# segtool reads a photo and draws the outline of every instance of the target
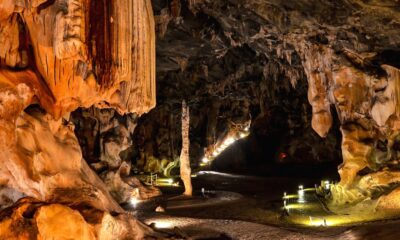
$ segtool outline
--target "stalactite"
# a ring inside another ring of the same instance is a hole
[[[308,99],[313,109],[312,124],[313,129],[322,137],[326,137],[332,125],[332,117],[330,109],[330,103],[328,97],[328,87],[332,80],[332,50],[321,46],[302,44],[296,47],[298,52],[303,54],[303,67],[309,83],[308,94]]]
[[[26,196],[36,198],[22,200],[24,204],[33,206],[37,201],[47,206],[37,208],[36,218],[27,224],[27,229],[19,229],[20,233],[25,236],[27,231],[38,238],[45,238],[69,235],[67,229],[51,224],[63,221],[73,229],[81,229],[73,224],[90,227],[90,233],[81,235],[89,239],[111,233],[112,238],[121,239],[143,238],[144,234],[151,234],[151,230],[129,217],[110,194],[110,189],[115,191],[119,201],[127,201],[131,196],[131,182],[120,181],[123,174],[130,173],[121,160],[108,164],[117,169],[117,173],[104,179],[111,181],[107,186],[86,163],[74,132],[74,126],[69,120],[69,113],[80,107],[89,107],[95,105],[102,107],[113,107],[120,113],[134,112],[140,115],[150,110],[155,104],[155,29],[151,1],[122,0],[105,2],[90,0],[20,1],[6,0],[0,2],[0,86],[0,149],[0,186],[6,186]],[[92,213],[100,213],[95,221],[96,227],[84,219],[79,211],[69,208],[78,205],[87,206]],[[2,218],[0,222],[0,239],[19,239],[20,236],[12,235],[8,221]],[[111,145],[104,144],[105,157],[112,149]],[[109,126],[96,126],[102,131],[106,131]],[[127,136],[129,126],[120,131]],[[150,197],[151,192],[144,191],[142,195]],[[123,142],[121,149],[126,148],[128,142]],[[106,229],[111,223],[116,229]],[[120,189],[126,189],[126,193],[120,194]],[[30,104],[40,104],[31,107],[27,108]]]

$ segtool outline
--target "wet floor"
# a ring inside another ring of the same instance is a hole
[[[303,207],[299,209],[293,207],[288,214],[304,215],[306,220],[318,224],[312,227],[296,226],[289,224],[284,220],[286,216],[282,210],[284,192],[291,193],[298,193],[299,185],[312,186],[321,179],[306,179],[283,177],[261,177],[230,174],[215,172],[201,172],[192,180],[196,196],[194,200],[172,201],[166,203],[166,213],[146,213],[139,216],[141,220],[149,224],[154,223],[160,229],[170,229],[177,227],[193,239],[378,239],[398,239],[400,235],[400,223],[396,221],[390,221],[346,227],[337,227],[323,226],[323,217],[327,212],[319,203],[312,189],[305,190],[305,195],[301,202]],[[216,201],[211,204],[201,205],[198,204],[207,202],[202,197],[202,191],[219,192],[224,191],[241,194],[225,201]],[[179,193],[178,189],[174,187],[174,191],[166,191],[167,196]],[[286,204],[294,206],[299,203],[298,197]],[[307,215],[315,216],[310,220]],[[321,215],[322,217],[314,217]]]
[[[239,193],[242,197],[233,201],[225,202],[223,206],[217,205],[204,208],[193,208],[171,209],[170,213],[177,216],[189,216],[201,218],[226,218],[238,220],[249,221],[257,223],[279,225],[287,223],[282,218],[284,213],[282,209],[284,206],[284,193],[296,192],[299,185],[308,186],[313,186],[318,180],[303,179],[283,177],[266,177],[250,176],[208,171],[206,172],[199,172],[193,180],[193,185],[199,195],[199,189],[204,189],[204,191],[223,191]],[[326,212],[316,198],[314,192],[306,191],[304,196],[301,200],[303,205],[309,206],[316,205],[312,208],[296,209],[289,210],[289,213],[300,214],[300,211],[318,211],[318,214]],[[287,205],[293,207],[300,200],[296,198],[287,201]]]

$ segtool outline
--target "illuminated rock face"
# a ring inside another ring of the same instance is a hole
[[[185,190],[183,194],[186,196],[192,196],[193,188],[192,190],[191,175],[190,160],[189,151],[190,141],[189,137],[190,119],[190,113],[189,108],[184,100],[182,103],[181,131],[182,129],[182,146],[180,158],[180,175],[182,180],[184,184]]]
[[[111,215],[100,210],[84,206],[72,208],[61,204],[50,204],[27,198],[19,201],[11,208],[2,213],[2,217],[0,221],[0,235],[4,239],[61,239],[59,240],[74,239],[90,240],[99,239],[103,240],[114,239],[143,239],[150,231],[147,227],[126,214],[117,214]]]
[[[96,211],[101,211],[106,222],[97,229],[92,223],[87,223],[80,213],[66,206],[54,204],[38,208],[34,220],[30,220],[31,229],[38,229],[38,238],[45,239],[50,235],[58,239],[63,239],[81,235],[86,239],[107,235],[99,239],[109,239],[118,236],[125,238],[134,235],[140,236],[139,224],[134,223],[126,216],[118,220],[110,216],[108,212],[123,213],[122,209],[109,192],[110,190],[83,159],[81,150],[74,132],[74,126],[69,120],[69,113],[80,107],[88,107],[95,105],[101,108],[109,107],[114,108],[120,113],[134,112],[140,115],[150,110],[155,104],[155,54],[154,23],[151,2],[130,0],[110,1],[59,0],[53,1],[23,1],[5,0],[0,2],[0,97],[0,185],[14,191],[3,191],[4,199],[13,200],[17,196],[28,196],[46,202],[64,204],[70,206],[90,206]],[[10,220],[1,219],[0,238],[23,238],[31,230],[22,230],[21,235],[6,235],[14,233],[9,228],[10,221],[20,221],[19,207],[15,207]],[[110,152],[117,151],[112,144],[105,144],[105,161],[109,160],[117,170],[122,163],[110,158]],[[77,231],[69,233],[68,224]],[[115,232],[108,229],[109,225],[115,225]],[[121,183],[117,187],[128,189]],[[66,228],[58,226],[62,221]]]
[[[119,1],[114,3],[115,7],[108,2],[100,3],[95,2],[85,3],[81,0],[61,0],[51,5],[48,0],[40,5],[28,4],[28,6],[19,6],[20,13],[11,14],[10,18],[23,19],[32,46],[36,67],[55,101],[45,108],[57,118],[81,106],[89,107],[94,104],[105,106],[115,107],[120,113],[135,112],[142,114],[155,106],[155,69],[154,26],[151,5],[149,1],[136,2],[132,1]],[[103,14],[97,8],[114,10]],[[47,22],[54,22],[55,24],[44,24]],[[98,28],[103,30],[94,33]],[[90,28],[85,26],[90,24]]]
[[[360,171],[373,172],[386,168],[395,170],[398,158],[397,153],[393,146],[399,134],[397,125],[399,120],[397,110],[399,95],[398,88],[396,87],[399,83],[399,69],[386,65],[381,66],[385,71],[385,75],[379,76],[368,74],[354,67],[348,66],[342,66],[335,70],[322,66],[317,63],[313,67],[322,69],[327,76],[324,89],[329,89],[323,96],[317,97],[317,100],[324,99],[325,104],[334,105],[336,109],[341,122],[343,163],[340,167],[339,172],[341,176],[341,180],[340,184],[346,187],[351,188],[355,186],[360,178]],[[309,85],[309,92],[322,93],[315,85]],[[315,122],[315,124],[328,127],[329,125],[323,118]],[[314,111],[313,118],[321,113],[330,115],[329,111]],[[382,150],[382,142],[385,146]],[[314,109],[313,101],[310,99]],[[331,96],[328,100],[327,95]]]
[[[85,110],[81,109],[72,114],[71,118],[75,125],[75,132],[78,138],[83,151],[84,158],[99,175],[101,179],[105,182],[107,188],[118,203],[127,203],[132,196],[142,200],[157,196],[161,194],[158,189],[151,187],[146,187],[142,184],[135,177],[129,176],[131,172],[131,161],[130,149],[132,145],[132,138],[136,126],[137,114],[127,114],[124,116],[119,115],[114,109],[99,109],[94,107]]]
[[[384,73],[380,75],[372,74],[350,65],[332,68],[316,63],[313,67],[321,70],[326,76],[323,89],[328,91],[320,91],[314,84],[309,84],[309,92],[322,93],[327,97],[322,97],[328,105],[334,105],[341,123],[343,164],[339,166],[340,181],[339,185],[332,188],[332,194],[331,203],[334,207],[358,203],[364,200],[371,199],[377,202],[375,210],[384,210],[397,211],[399,206],[395,204],[398,200],[398,192],[397,176],[399,155],[397,146],[400,132],[398,127],[399,117],[398,111],[399,91],[399,76],[400,70],[395,67],[387,65],[380,66]],[[360,60],[364,61],[364,56],[347,52],[351,61]],[[317,121],[318,125],[329,127],[323,118],[322,120]],[[328,111],[313,111],[313,118],[320,113],[328,113]],[[314,110],[313,100],[309,99]],[[321,128],[316,129],[313,121],[313,126],[316,131]],[[322,95],[316,99],[320,101]]]
[[[336,86],[333,92],[336,107],[342,120],[342,129],[343,139],[342,143],[343,163],[339,169],[341,180],[340,184],[349,190],[359,188],[364,190],[360,199],[371,197],[378,200],[378,210],[387,209],[393,210],[398,209],[394,203],[399,200],[397,192],[397,176],[399,155],[397,146],[399,139],[399,116],[398,112],[399,90],[397,86],[400,82],[400,69],[385,65],[386,76],[377,78],[361,72],[353,68],[345,68],[334,74]]]
[[[392,176],[397,174],[399,156],[397,146],[400,134],[398,126],[399,119],[398,106],[400,95],[398,86],[400,82],[399,77],[400,70],[396,67],[384,64],[378,66],[381,70],[381,74],[376,74],[360,69],[359,65],[367,65],[373,67],[368,62],[375,57],[377,53],[367,53],[359,54],[347,49],[342,50],[349,62],[345,64],[336,62],[340,57],[334,55],[324,47],[304,48],[299,52],[304,52],[305,57],[303,63],[309,84],[308,97],[313,109],[312,127],[322,138],[328,132],[332,122],[330,110],[331,105],[335,107],[341,124],[343,164],[339,166],[340,181],[339,186],[332,189],[332,204],[337,206],[360,202],[366,199],[372,199],[377,201],[377,209],[381,210],[388,209],[392,211],[396,209],[397,189],[398,185]],[[313,62],[309,62],[307,55],[312,56]]]

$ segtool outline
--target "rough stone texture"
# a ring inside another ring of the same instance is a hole
[[[81,109],[71,114],[72,120],[76,126],[75,131],[83,150],[83,156],[104,182],[111,194],[118,203],[124,203],[128,202],[130,198],[135,197],[143,200],[160,195],[161,193],[157,188],[144,186],[140,181],[131,176],[131,160],[132,154],[131,149],[133,134],[136,126],[137,114],[130,114],[123,116],[119,115],[115,110],[107,109],[99,109],[94,107],[89,109]]]
[[[184,100],[182,103],[181,121],[182,135],[182,146],[180,158],[180,174],[182,181],[183,181],[185,190],[183,194],[186,196],[192,196],[193,188],[192,190],[191,175],[190,160],[189,151],[190,141],[189,137],[190,123],[190,113],[189,108]]]
[[[55,205],[44,206],[39,209],[35,215],[35,220],[37,225],[38,231],[38,239],[49,239],[53,238],[58,239],[95,239],[95,235],[93,230],[90,226],[81,215],[78,211],[75,211],[67,207],[62,205],[54,204]]]
[[[20,192],[44,201],[56,202],[83,203],[89,204],[103,210],[121,212],[122,210],[116,203],[109,194],[104,184],[89,167],[82,157],[79,145],[73,131],[73,125],[66,123],[62,123],[62,119],[58,120],[54,120],[51,116],[36,109],[28,109],[26,113],[22,113],[16,120],[4,118],[1,121],[6,121],[8,125],[4,124],[1,133],[4,144],[2,145],[2,158],[7,160],[2,161],[1,176],[1,185],[6,185]],[[7,114],[11,114],[11,109],[16,109],[18,115],[18,110],[16,108],[19,95],[8,95],[8,99],[14,100],[13,104],[5,108],[7,105],[3,104],[4,110]],[[7,103],[7,99],[3,99],[3,103]],[[20,85],[18,89],[22,89]]]
[[[130,216],[126,214],[114,214],[113,216],[106,212],[94,208],[82,206],[75,209],[61,204],[49,204],[28,198],[24,198],[17,202],[13,207],[5,209],[0,215],[0,236],[4,239],[57,239],[61,240],[74,239],[84,240],[99,239],[103,240],[120,239],[146,239],[146,236],[150,236],[154,239],[161,236],[152,233],[152,230],[135,220]]]
[[[127,162],[123,162],[118,170],[110,170],[100,173],[100,176],[106,185],[107,189],[118,203],[128,203],[133,198],[140,200],[145,200],[161,195],[161,193],[159,189],[153,186],[146,186],[140,182],[137,178],[130,176],[130,166]]]
[[[52,124],[40,131],[54,133],[53,129],[68,129],[68,122],[62,124],[61,117],[80,106],[115,107],[120,114],[130,111],[140,114],[149,110],[155,103],[154,37],[153,26],[157,26],[159,40],[157,44],[158,108],[140,119],[134,138],[136,149],[126,148],[132,139],[131,119],[114,133],[115,125],[107,123],[107,119],[117,119],[105,114],[104,129],[100,130],[100,137],[86,138],[86,155],[90,155],[93,149],[99,149],[98,155],[89,161],[100,161],[115,172],[123,162],[132,158],[125,155],[129,152],[136,154],[136,166],[152,171],[163,172],[179,156],[180,140],[179,112],[181,100],[186,98],[191,109],[191,153],[198,162],[209,148],[223,141],[237,125],[243,126],[251,119],[251,134],[248,141],[253,147],[251,159],[261,147],[255,144],[264,135],[272,156],[287,152],[290,159],[312,159],[318,161],[338,157],[336,134],[328,132],[331,127],[340,124],[343,137],[342,145],[343,163],[340,167],[341,182],[337,187],[339,193],[356,191],[356,202],[371,195],[380,200],[388,196],[395,201],[397,183],[378,173],[385,171],[397,171],[399,161],[399,62],[400,29],[399,2],[395,0],[346,0],[330,1],[308,0],[289,1],[279,0],[199,0],[181,1],[153,0],[156,18],[154,23],[149,1],[94,1],[72,0],[42,1],[19,1],[5,0],[0,3],[0,43],[5,47],[0,50],[0,89],[3,106],[1,114],[3,142],[2,163],[13,167],[1,168],[0,183],[20,189],[24,194],[42,199],[51,193],[42,190],[39,183],[48,178],[36,173],[50,172],[50,177],[66,169],[88,169],[81,159],[61,164],[56,171],[50,171],[41,153],[34,151],[36,165],[25,165],[33,161],[17,154],[19,145],[29,149],[37,147],[16,143],[15,126],[17,119],[25,120],[30,114],[19,115],[30,103],[39,103],[49,114]],[[363,185],[362,179],[374,175],[381,186],[376,188]],[[12,185],[16,172],[20,173],[27,184]],[[92,119],[80,127],[88,131],[98,123]],[[333,202],[346,202],[346,195],[334,196]],[[310,126],[321,136],[327,139],[324,143],[311,131]],[[116,138],[106,136],[110,129]],[[308,99],[311,109],[305,104]],[[90,184],[98,184],[90,179]]]
[[[105,214],[119,214],[124,212],[110,193],[109,189],[124,188],[124,194],[129,194],[129,188],[120,181],[118,187],[115,180],[129,174],[128,169],[119,166],[123,163],[116,155],[126,149],[127,141],[120,147],[112,141],[104,142],[104,160],[115,172],[111,186],[106,186],[82,157],[82,153],[74,132],[74,126],[69,120],[69,113],[80,107],[88,107],[95,105],[101,108],[111,107],[120,113],[134,112],[140,115],[150,110],[155,104],[155,28],[151,2],[129,0],[111,1],[61,0],[35,0],[23,1],[5,0],[0,2],[0,42],[2,46],[0,52],[0,166],[0,186],[4,189],[2,199],[8,204],[19,194],[33,197],[42,201],[73,206],[90,206]],[[97,237],[80,212],[73,211],[66,206],[53,204],[39,209],[35,221],[30,228],[12,231],[11,227],[15,225],[12,221],[26,221],[22,219],[6,220],[1,229],[0,239],[24,239],[33,234],[34,227],[38,229],[38,239],[47,239],[51,238],[64,239],[69,238],[92,239]],[[107,231],[101,239],[108,239],[112,236],[118,238],[142,238],[146,228],[126,217],[110,217],[104,224]],[[18,206],[14,206],[9,216],[18,218]],[[120,135],[125,133],[134,130],[122,128]],[[63,226],[59,226],[62,221],[66,221]],[[115,229],[107,229],[115,225]],[[143,196],[150,195],[147,191]]]
[[[115,3],[115,8],[105,4],[104,8],[113,9],[123,8],[126,12],[113,13],[109,16],[99,16],[93,13],[102,4],[86,3],[81,0],[59,0],[56,4],[46,1],[36,6],[36,4],[18,5],[18,13],[10,12],[9,19],[15,18],[19,21],[10,22],[5,20],[1,23],[8,27],[12,24],[29,34],[29,43],[16,44],[22,49],[26,49],[29,45],[33,47],[33,55],[35,67],[43,78],[44,82],[54,100],[41,105],[57,118],[81,106],[89,107],[94,104],[101,104],[101,106],[113,106],[121,112],[135,112],[142,113],[147,111],[155,105],[155,83],[154,58],[155,54],[154,43],[153,21],[151,5],[148,1],[139,2],[123,1]],[[88,35],[101,26],[111,35],[106,39],[102,39],[101,33]],[[109,65],[109,72],[98,72],[98,68],[103,67],[99,62]],[[86,46],[85,41],[95,44],[101,42],[102,46]],[[100,19],[116,19],[113,23],[104,23]],[[141,19],[145,21],[135,23],[134,19]],[[124,24],[131,18],[132,24]],[[104,54],[112,59],[104,60]],[[87,18],[92,24],[88,28]],[[113,28],[124,28],[124,32]],[[45,24],[45,22],[54,22],[55,24]],[[18,36],[20,32],[16,31],[14,35]],[[6,34],[2,39],[9,39]],[[130,46],[135,43],[134,49]],[[5,33],[11,34],[10,30]],[[16,65],[17,61],[11,65]]]

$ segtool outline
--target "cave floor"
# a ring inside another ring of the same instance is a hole
[[[215,199],[224,199],[220,201],[215,200],[208,204],[202,203],[200,196],[191,200],[169,200],[164,206],[167,210],[162,213],[144,211],[138,214],[139,219],[148,224],[155,223],[155,227],[162,231],[169,231],[177,227],[181,235],[188,236],[194,239],[327,239],[398,239],[400,231],[396,226],[400,224],[399,220],[391,220],[347,226],[328,226],[330,227],[296,225],[285,220],[282,209],[283,204],[282,197],[284,192],[292,192],[297,189],[299,184],[306,186],[312,186],[321,179],[304,179],[285,177],[261,177],[237,175],[214,172],[200,172],[193,180],[193,185],[196,193],[201,196],[201,189],[217,193],[224,193]],[[313,199],[309,199],[311,195],[306,195],[306,207],[301,210],[292,209],[294,215],[305,215],[306,217],[296,222],[309,221],[307,214],[322,216],[330,214]],[[166,196],[172,196],[178,192],[178,188],[163,190]],[[312,222],[320,222],[322,218],[313,218]]]

